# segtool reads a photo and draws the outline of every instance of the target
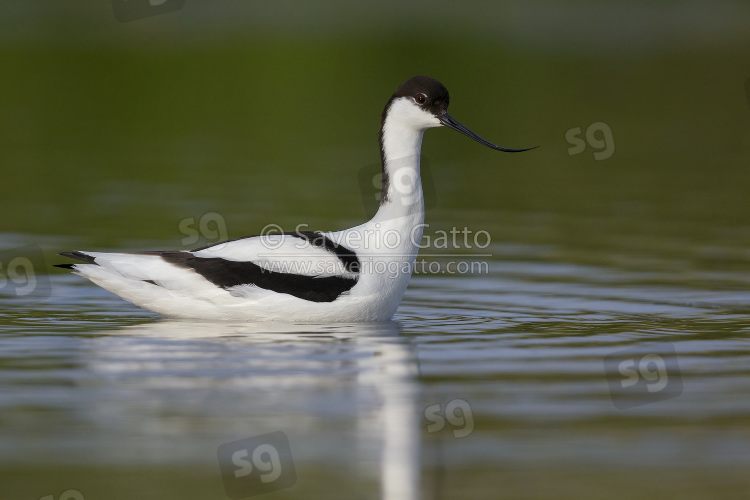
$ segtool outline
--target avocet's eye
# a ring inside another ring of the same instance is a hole
[[[425,94],[421,93],[420,93],[415,96],[415,101],[419,104],[423,104],[426,102],[427,98]]]

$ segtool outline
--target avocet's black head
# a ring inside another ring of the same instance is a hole
[[[440,82],[432,78],[425,76],[415,76],[400,85],[392,97],[392,99],[401,98],[401,97],[410,99],[422,109],[437,117],[446,113],[449,105],[449,92]]]
[[[535,148],[517,149],[510,149],[498,146],[478,136],[447,113],[449,102],[449,92],[438,80],[425,76],[415,76],[400,85],[387,104],[383,116],[383,123],[389,113],[398,114],[398,120],[405,125],[424,129],[433,127],[444,126],[457,131],[486,146],[496,150],[507,152],[520,152]]]

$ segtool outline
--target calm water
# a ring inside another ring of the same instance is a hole
[[[338,4],[187,2],[182,11],[130,23],[117,23],[107,2],[82,1],[72,4],[0,2],[0,174],[0,499],[218,499],[249,497],[277,487],[263,499],[461,499],[742,498],[750,497],[750,169],[750,112],[747,7],[737,2],[718,2],[722,7],[682,9],[629,1],[589,7],[559,2],[477,2],[470,7],[453,2],[360,4],[343,11]],[[451,90],[451,114],[481,135],[506,147],[542,146],[522,155],[499,155],[447,130],[428,131],[423,146],[429,227],[422,256],[432,268],[414,278],[393,323],[361,325],[218,324],[164,320],[52,266],[61,250],[180,249],[260,232],[266,224],[334,231],[363,222],[377,194],[377,129],[381,109],[396,84],[419,72],[437,77]],[[443,244],[441,230],[472,234],[468,242]],[[459,275],[444,272],[449,263],[467,265]]]
[[[629,497],[655,490],[685,498],[730,498],[749,487],[746,471],[750,465],[748,308],[750,292],[718,290],[717,283],[738,284],[737,275],[713,272],[703,288],[656,275],[528,258],[533,253],[549,254],[550,249],[504,247],[507,261],[492,261],[487,274],[468,276],[416,276],[394,322],[366,325],[213,324],[160,319],[72,276],[52,275],[50,299],[7,298],[0,344],[3,394],[0,433],[3,498],[35,498],[74,489],[89,498],[224,498],[217,452],[218,445],[281,431],[287,437],[292,455],[279,463],[284,471],[292,462],[296,475],[294,485],[275,494],[280,498],[473,498],[574,498]],[[633,361],[638,383],[623,390],[627,376],[604,362],[611,355],[617,363]],[[401,490],[412,483],[414,495]]]

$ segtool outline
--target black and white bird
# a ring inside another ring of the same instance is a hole
[[[382,192],[379,210],[371,220],[359,226],[336,232],[301,231],[246,237],[190,251],[161,251],[110,253],[85,251],[65,252],[60,254],[83,262],[56,266],[69,269],[140,307],[171,317],[217,320],[306,322],[310,323],[387,321],[393,317],[405,292],[413,270],[422,236],[424,209],[420,172],[420,152],[425,129],[443,126],[453,129],[492,149],[508,152],[520,152],[528,149],[507,149],[488,142],[472,132],[448,114],[449,92],[440,82],[425,76],[415,76],[399,86],[384,108],[379,135],[382,165]]]

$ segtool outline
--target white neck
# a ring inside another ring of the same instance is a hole
[[[420,164],[421,148],[424,132],[424,128],[416,128],[406,120],[398,119],[396,113],[393,108],[399,107],[399,102],[395,101],[392,105],[383,125],[382,138],[383,166],[383,190],[379,209],[371,222],[381,221],[404,217],[415,220],[411,222],[421,224],[424,217],[424,209],[423,194],[420,175]]]
[[[410,99],[396,98],[391,101],[386,111],[381,133],[383,164],[384,188],[379,209],[373,218],[364,224],[333,235],[341,239],[352,233],[364,234],[361,248],[370,243],[369,249],[373,249],[371,242],[386,237],[395,239],[394,233],[398,234],[400,243],[394,247],[380,248],[379,253],[385,259],[390,255],[393,259],[407,257],[407,261],[413,261],[417,254],[422,236],[424,217],[424,204],[420,173],[420,160],[422,139],[425,129],[441,125],[434,117],[420,109]]]
[[[387,177],[379,210],[371,220],[359,226],[330,235],[336,240],[361,255],[363,271],[356,289],[358,295],[369,297],[387,297],[385,307],[394,314],[406,289],[421,243],[424,221],[424,204],[420,173],[420,159],[422,139],[425,129],[435,125],[428,120],[434,119],[404,99],[394,99],[387,110],[382,132],[383,174]]]

